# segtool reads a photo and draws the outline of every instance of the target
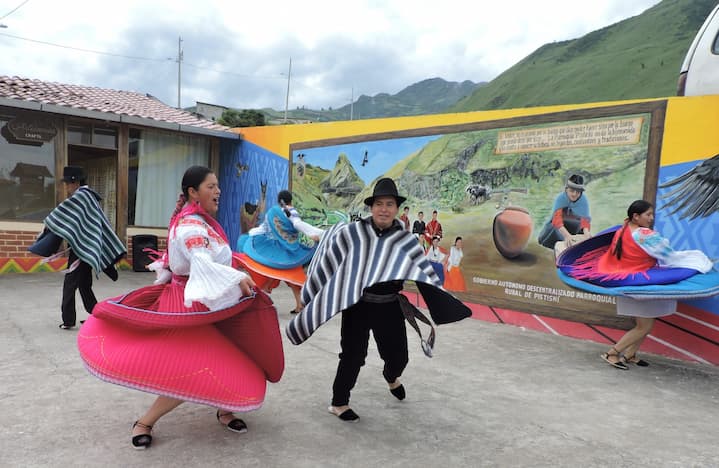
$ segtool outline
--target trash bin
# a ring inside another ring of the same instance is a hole
[[[146,266],[153,262],[153,261],[149,254],[145,249],[151,249],[156,251],[158,246],[158,237],[155,235],[144,235],[136,235],[132,236],[132,261],[133,271],[138,272],[146,272],[151,271],[146,268]]]

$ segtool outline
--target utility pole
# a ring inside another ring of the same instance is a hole
[[[291,62],[292,64],[291,57],[290,57],[289,61],[289,65],[287,77],[287,86],[286,99],[284,117],[284,123],[288,122],[287,121],[288,110],[289,94],[290,90],[291,68]]]
[[[350,116],[350,120],[353,120],[353,109],[354,97],[353,86],[351,89],[351,99]]]
[[[181,35],[178,39],[178,57],[177,61],[178,65],[178,76],[177,105],[178,109],[181,109],[181,64],[183,59],[182,42]]]

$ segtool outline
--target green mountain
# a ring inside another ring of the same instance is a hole
[[[698,29],[716,4],[716,0],[665,0],[641,14],[595,31],[577,39],[546,44],[446,111],[451,112],[529,107],[536,106],[672,96],[676,94],[676,86],[680,65]]]
[[[295,121],[331,121],[406,116],[441,113],[461,99],[465,98],[485,83],[475,83],[471,81],[455,82],[450,82],[440,78],[431,78],[411,85],[394,95],[383,93],[372,96],[361,95],[352,105],[348,104],[337,109],[326,109],[316,110],[300,108],[288,111],[288,119]],[[269,121],[280,121],[284,119],[284,111],[278,111],[271,109],[262,109]]]

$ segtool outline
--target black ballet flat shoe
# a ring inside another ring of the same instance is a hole
[[[233,418],[230,422],[226,424],[222,422],[220,418],[227,415],[232,415],[231,412],[221,414],[219,409],[216,414],[217,419],[220,424],[224,426],[229,430],[233,432],[240,433],[246,433],[248,430],[246,423],[242,419],[238,418]]]
[[[143,450],[147,448],[151,445],[152,441],[152,434],[140,434],[132,437],[131,441],[133,448],[139,450]],[[135,421],[132,427],[133,429],[137,426],[147,430],[152,431],[152,426],[146,425],[137,421]]]
[[[390,389],[390,393],[394,396],[399,400],[404,400],[406,397],[406,393],[403,384],[399,384],[401,385],[393,389]]]
[[[334,411],[332,406],[328,407],[328,411],[332,414],[336,416],[341,420],[347,422],[357,422],[360,418],[352,409],[348,409],[343,412],[338,414]]]
[[[300,311],[296,309],[292,309],[290,312],[290,314],[295,315],[293,314],[298,314]]]

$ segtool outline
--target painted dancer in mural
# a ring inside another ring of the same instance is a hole
[[[405,230],[409,231],[410,229],[410,223],[409,214],[410,208],[407,206],[405,206],[402,214],[399,218],[401,222],[402,222]]]
[[[426,225],[424,221],[423,222],[424,215],[422,211],[419,211],[417,215],[418,219],[414,221],[412,231],[412,233],[419,242],[422,247],[426,250],[427,244],[425,241],[424,232],[425,234]]]
[[[278,205],[273,206],[266,214],[263,223],[258,227],[250,229],[247,235],[241,236],[238,242],[239,259],[250,272],[258,286],[267,292],[271,292],[282,280],[292,289],[296,303],[290,314],[297,314],[303,306],[300,294],[301,287],[305,280],[304,266],[311,260],[316,244],[310,246],[301,241],[299,234],[302,233],[314,241],[319,241],[324,231],[303,221],[292,204],[292,193],[283,189],[278,195]]]
[[[460,268],[460,264],[463,257],[463,240],[461,236],[456,237],[453,247],[451,246],[446,265],[446,272],[447,272],[444,284],[445,289],[449,291],[462,292],[466,292],[466,283],[462,272]]]
[[[635,274],[648,288],[655,284],[676,284],[679,280],[670,281],[669,275],[681,275],[685,277],[711,271],[713,267],[712,261],[702,252],[698,250],[676,251],[672,249],[668,240],[652,229],[654,221],[654,209],[651,203],[644,200],[636,200],[628,207],[627,216],[621,228],[617,229],[608,248],[600,256],[601,250],[589,251],[573,263],[572,277],[597,284],[607,283],[632,284]],[[648,366],[647,362],[638,358],[636,353],[654,325],[655,318],[672,314],[676,311],[677,299],[639,300],[617,296],[617,314],[634,317],[636,324],[613,347],[601,355],[602,359],[618,369],[627,370],[629,362],[640,366]]]
[[[156,284],[98,303],[94,313],[82,327],[78,336],[78,348],[88,370],[103,380],[160,395],[149,408],[132,426],[131,445],[138,450],[151,446],[153,428],[159,419],[185,401],[217,407],[216,420],[233,433],[247,432],[247,425],[232,412],[258,409],[264,401],[267,381],[278,382],[285,367],[276,310],[264,292],[253,290],[254,283],[247,274],[234,268],[232,252],[223,229],[214,218],[218,209],[220,191],[216,176],[208,167],[194,166],[185,171],[182,181],[182,191],[168,229],[167,252],[149,267],[158,273]]]
[[[119,278],[114,264],[126,254],[125,246],[115,233],[99,203],[101,197],[86,184],[86,176],[82,167],[76,166],[66,166],[63,170],[63,182],[68,198],[52,211],[45,220],[46,231],[29,250],[34,253],[52,258],[60,245],[55,242],[53,251],[42,251],[48,241],[64,239],[69,245],[68,267],[65,273],[61,306],[62,322],[58,327],[65,330],[73,329],[76,324],[76,291],[79,291],[86,311],[91,315],[97,302],[92,286],[92,270],[105,272],[114,282]]]
[[[566,242],[566,247],[570,247],[584,238],[591,236],[590,229],[591,218],[588,199],[583,193],[585,189],[584,178],[578,174],[573,174],[567,180],[564,191],[557,196],[552,207],[552,215],[538,236],[538,242],[545,247],[554,249],[556,242],[562,241]]]
[[[333,386],[333,395],[329,411],[343,421],[354,422],[360,418],[349,406],[350,395],[367,355],[369,335],[371,330],[384,363],[383,376],[390,393],[400,401],[406,398],[405,388],[399,380],[408,362],[408,353],[405,320],[419,333],[424,353],[431,357],[435,331],[430,321],[401,294],[404,280],[415,281],[435,323],[440,324],[458,321],[471,315],[469,309],[451,295],[441,290],[439,279],[413,236],[405,230],[396,218],[399,207],[406,199],[398,195],[393,179],[383,178],[376,183],[372,195],[363,201],[370,208],[371,216],[352,223],[338,223],[325,234],[308,269],[308,277],[302,292],[306,306],[300,314],[291,320],[286,329],[287,335],[294,344],[301,344],[322,324],[341,311],[342,318],[339,362]],[[416,320],[420,320],[432,327],[427,341],[423,339]]]
[[[443,232],[441,223],[437,219],[438,214],[436,210],[433,210],[432,215],[432,219],[427,223],[426,228],[424,233],[425,239],[428,245],[431,245],[433,237],[438,236],[441,240],[443,237]]]
[[[445,276],[444,270],[445,270],[448,258],[444,250],[439,245],[441,238],[437,235],[432,237],[431,246],[427,249],[426,256],[440,279],[440,283],[444,286]]]

